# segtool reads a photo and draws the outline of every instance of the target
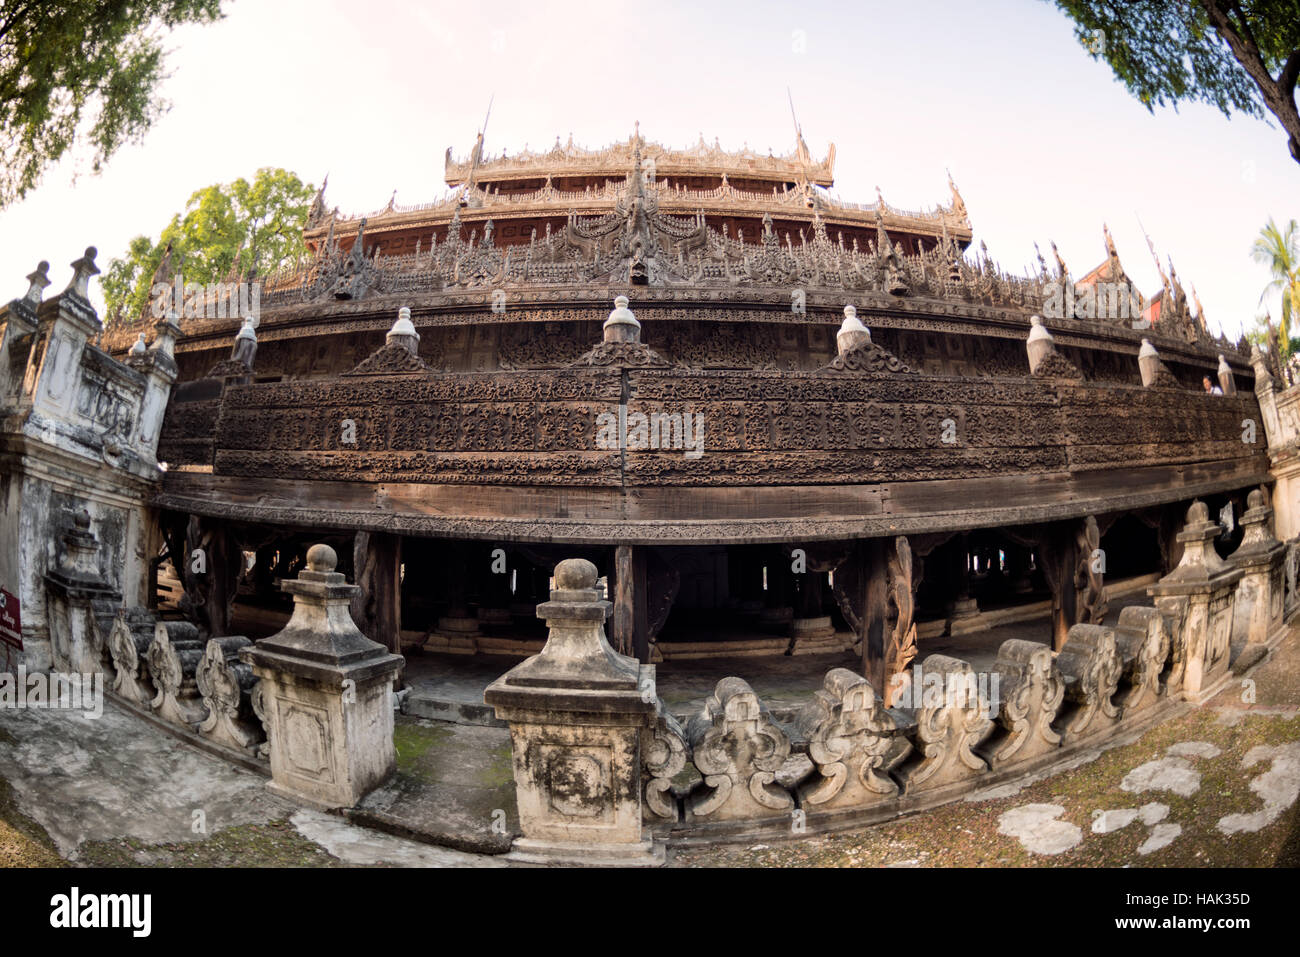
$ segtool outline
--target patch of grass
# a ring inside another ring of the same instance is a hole
[[[18,810],[11,785],[0,777],[0,868],[23,867],[59,867],[68,865],[59,855],[52,840],[41,826]],[[0,729],[0,740],[7,744],[16,743],[10,734]]]
[[[447,740],[451,734],[450,729],[403,716],[394,725],[394,739],[398,770],[419,777],[423,776],[420,769],[421,760],[431,748]]]
[[[146,845],[134,839],[88,842],[80,849],[80,861],[90,866],[115,867],[337,867],[346,865],[313,842],[301,836],[289,822],[281,820],[255,825],[242,825],[221,830],[201,842]]]
[[[491,764],[478,772],[476,776],[479,783],[485,787],[494,788],[505,787],[513,784],[514,780],[512,750],[510,744],[495,748],[490,752],[492,759]]]

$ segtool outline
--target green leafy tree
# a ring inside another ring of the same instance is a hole
[[[1212,105],[1230,117],[1235,110],[1260,119],[1271,112],[1286,133],[1292,157],[1300,164],[1300,117],[1296,102],[1297,81],[1300,77],[1300,6],[1293,0],[1053,0],[1075,23],[1075,34],[1095,59],[1104,59],[1127,89],[1149,109],[1194,100]]]
[[[1280,228],[1271,217],[1254,242],[1250,253],[1254,261],[1267,267],[1272,277],[1261,294],[1261,304],[1271,293],[1280,292],[1281,300],[1278,333],[1281,342],[1286,344],[1284,351],[1289,355],[1294,351],[1293,324],[1300,316],[1300,230],[1295,219],[1290,220],[1284,228]]]
[[[92,168],[96,173],[125,142],[138,141],[168,107],[156,91],[164,75],[163,37],[176,26],[191,22],[206,23],[221,18],[220,0],[65,0],[0,0],[0,128],[4,139],[0,151],[0,210],[21,198],[38,184],[44,171],[62,157],[80,136],[93,148]]]
[[[242,177],[229,184],[216,184],[194,192],[182,212],[175,214],[156,241],[142,235],[131,240],[125,256],[111,260],[101,282],[110,326],[136,322],[147,311],[153,279],[167,249],[171,248],[171,269],[187,283],[209,284],[254,276],[263,276],[307,253],[302,234],[316,187],[302,182],[294,173],[278,168],[262,168],[250,182]]]

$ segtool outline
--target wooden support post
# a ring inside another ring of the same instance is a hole
[[[645,551],[640,547],[623,544],[615,547],[614,605],[611,624],[615,648],[619,653],[636,657],[644,663],[649,657]]]
[[[1074,586],[1074,578],[1079,559],[1078,539],[1074,522],[1059,522],[1051,525],[1046,532],[1040,552],[1045,577],[1052,594],[1052,642],[1054,650],[1061,651],[1064,647],[1069,628],[1078,622],[1077,605],[1077,592]]]
[[[184,560],[185,569],[182,573],[187,592],[194,595],[193,609],[200,628],[210,638],[230,635],[232,613],[243,557],[238,542],[225,522],[218,519],[191,517],[187,533],[189,551]],[[195,551],[202,551],[201,558]]]
[[[383,645],[392,653],[401,653],[401,537],[387,533],[359,531],[355,534],[353,554],[355,582],[362,590],[353,599],[351,605],[352,616],[359,629],[366,637]]]
[[[885,539],[869,539],[858,542],[855,551],[859,567],[858,580],[862,589],[861,608],[862,652],[863,674],[882,697],[887,697],[887,676],[886,639],[888,604],[888,570]]]

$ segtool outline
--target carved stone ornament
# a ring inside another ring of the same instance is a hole
[[[794,805],[793,796],[776,782],[776,774],[790,754],[790,741],[784,732],[773,722],[767,709],[746,682],[736,676],[721,679],[707,700],[702,711],[689,722],[688,735],[692,745],[694,764],[705,779],[688,798],[687,805],[692,818],[716,821],[788,816]]]
[[[798,715],[795,723],[808,742],[808,753],[815,766],[814,774],[799,786],[800,806],[818,810],[862,807],[888,799],[898,792],[898,786],[884,771],[883,766],[896,726],[890,714],[883,710],[871,684],[862,676],[843,668],[834,668],[826,674],[823,685]]]
[[[1121,718],[1122,712],[1115,699],[1122,670],[1122,663],[1117,650],[1114,629],[1099,625],[1078,624],[1071,627],[1064,647],[1056,659],[1066,682],[1066,697],[1072,706],[1062,712],[1063,736],[1069,741],[1090,737],[1110,730]]]
[[[190,623],[165,621],[156,623],[153,641],[147,652],[147,658],[156,693],[150,705],[163,719],[191,728],[205,718],[203,707],[195,680],[195,673],[204,653],[204,643],[199,637],[197,626]]]
[[[1013,763],[1029,761],[1055,750],[1061,746],[1061,736],[1051,727],[1064,698],[1064,682],[1050,645],[1010,638],[1000,646],[994,670],[1000,676],[996,731],[980,750],[994,771]]]
[[[898,775],[907,794],[939,788],[985,773],[989,765],[974,751],[993,728],[991,703],[979,687],[976,675],[967,661],[936,654],[927,656],[920,665],[922,677],[920,687],[913,686],[910,690],[916,721],[916,753],[899,766]]]
[[[156,694],[149,677],[146,654],[154,639],[155,619],[147,608],[123,608],[117,614],[109,631],[108,645],[115,672],[113,692],[122,698],[140,707],[148,707]]]

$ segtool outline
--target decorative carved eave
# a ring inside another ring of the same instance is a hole
[[[946,234],[964,248],[971,240],[971,224],[963,208],[943,205],[929,210],[906,210],[878,202],[865,204],[844,201],[812,187],[771,192],[742,190],[727,183],[710,190],[682,188],[649,181],[645,188],[664,212],[691,216],[699,209],[712,216],[760,218],[765,211],[795,222],[809,222],[819,214],[829,228],[870,229],[879,210],[890,231],[938,239]],[[621,180],[590,189],[563,192],[548,184],[532,192],[499,194],[475,187],[458,189],[438,199],[424,203],[396,206],[336,218],[342,238],[353,234],[349,226],[366,217],[369,230],[381,240],[386,233],[430,228],[443,229],[458,210],[469,225],[490,217],[504,223],[516,218],[565,215],[572,210],[583,216],[602,216],[614,208],[625,185]],[[313,248],[326,239],[332,221],[324,219],[309,224],[303,235]]]
[[[225,378],[249,376],[253,370],[245,364],[235,359],[226,359],[216,364],[209,369],[206,375],[207,378]]]
[[[1072,381],[1082,381],[1084,377],[1083,373],[1060,353],[1053,350],[1043,358],[1038,368],[1030,374],[1035,378],[1056,379]]]
[[[667,368],[671,364],[663,357],[644,343],[602,342],[573,363],[570,368],[591,367],[607,367],[611,366],[649,368]]]
[[[430,366],[403,346],[398,344],[388,344],[373,353],[345,375],[351,376],[370,375],[384,375],[426,373],[432,371]]]
[[[898,358],[875,343],[868,343],[835,357],[829,365],[818,370],[819,373],[858,373],[862,372],[875,373],[884,372],[913,374],[911,370]]]

